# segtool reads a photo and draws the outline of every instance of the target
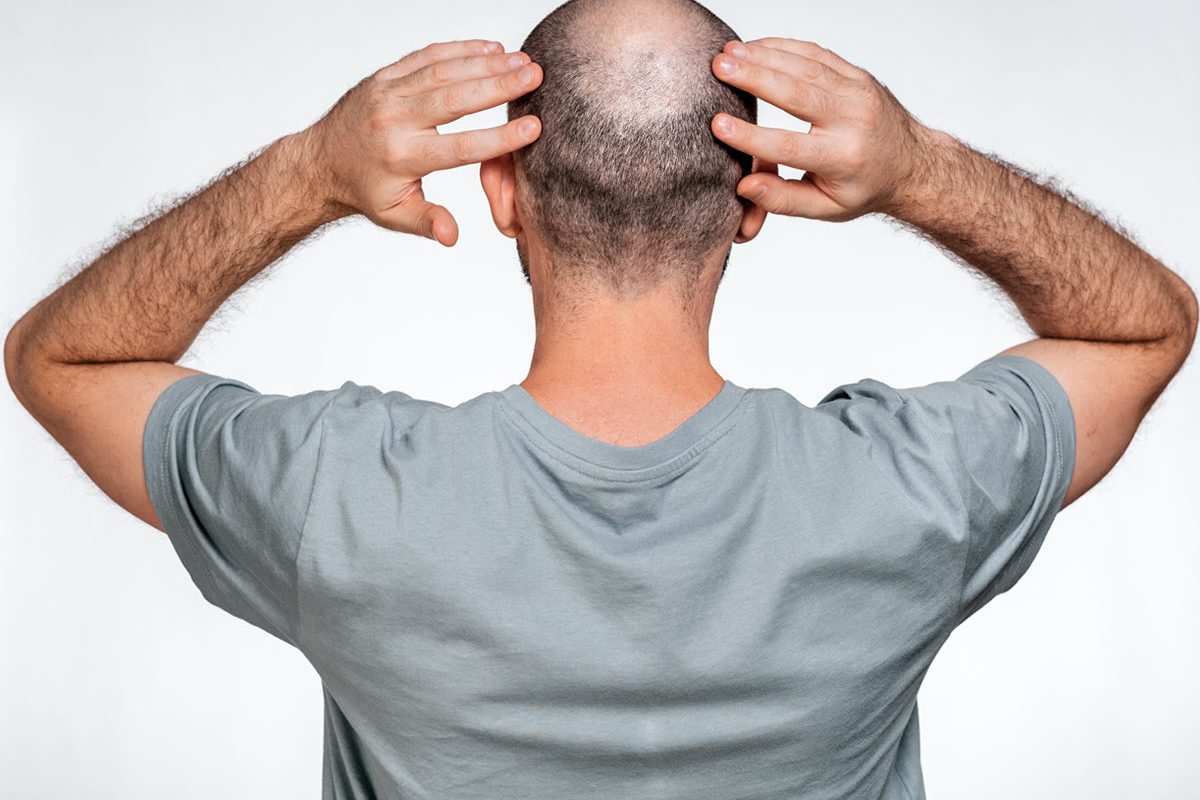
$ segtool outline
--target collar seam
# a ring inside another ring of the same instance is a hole
[[[504,415],[530,445],[562,465],[575,472],[598,481],[616,484],[630,484],[654,480],[670,474],[691,462],[722,440],[737,427],[749,407],[749,399],[753,390],[747,387],[730,410],[706,433],[685,450],[658,464],[632,468],[616,468],[594,463],[551,441],[534,426],[518,408],[511,409],[503,396],[497,394],[496,403]],[[583,468],[572,460],[588,465],[598,471],[610,473],[606,475]],[[726,428],[716,435],[712,435],[722,426]],[[627,477],[620,476],[623,472],[632,474]],[[536,439],[531,434],[529,428],[537,435]],[[736,413],[736,419],[729,420]],[[514,411],[520,419],[513,416]]]

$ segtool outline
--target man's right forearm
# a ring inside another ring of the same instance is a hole
[[[1093,213],[1019,169],[977,152],[943,132],[925,129],[923,155],[911,183],[898,195],[892,214],[991,279],[1006,292],[1038,336],[1119,343],[1156,343],[1179,349],[1181,360],[1189,351],[1196,332],[1196,298],[1184,280]]]

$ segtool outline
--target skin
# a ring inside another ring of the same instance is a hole
[[[519,96],[539,85],[542,71],[521,54],[505,54],[498,44],[476,41],[434,44],[379,71],[353,88],[318,124],[274,142],[258,156],[124,240],[30,310],[14,325],[5,342],[5,372],[18,399],[113,500],[161,531],[143,479],[141,435],[149,410],[163,388],[194,370],[176,365],[208,319],[232,293],[299,242],[333,220],[360,213],[388,229],[425,236],[450,247],[458,238],[457,224],[448,209],[425,200],[420,179],[435,170],[480,162],[481,181],[499,231],[514,238],[529,256],[537,338],[529,375],[521,384],[552,414],[584,433],[626,446],[645,443],[665,435],[715,395],[723,380],[708,360],[708,326],[725,247],[705,258],[698,301],[684,307],[669,288],[621,301],[586,287],[555,285],[554,258],[532,226],[522,225],[510,154],[539,136],[539,121],[529,117],[492,130],[441,135],[436,126]],[[888,214],[918,231],[990,278],[1010,295],[1038,337],[1003,351],[1034,358],[1055,374],[1069,394],[1077,422],[1078,458],[1065,506],[1101,479],[1123,453],[1145,414],[1185,361],[1196,335],[1197,298],[1179,277],[1087,211],[941,133],[919,125],[872,76],[814,44],[783,39],[729,44],[712,62],[715,75],[813,124],[810,132],[773,131],[718,115],[713,121],[713,135],[756,158],[756,172],[742,180],[737,192],[754,202],[728,236],[730,244],[757,236],[767,213],[840,221],[871,213]],[[808,170],[801,181],[785,181],[776,174],[777,163]]]
[[[1196,338],[1197,297],[1183,279],[1091,212],[1003,164],[974,151],[951,136],[919,124],[873,76],[814,43],[767,37],[747,43],[730,42],[712,63],[716,76],[813,124],[807,133],[764,129],[719,114],[712,130],[718,138],[766,163],[783,164],[808,171],[801,180],[784,180],[770,171],[745,177],[737,192],[775,213],[834,221],[848,220],[866,213],[883,213],[903,222],[996,283],[1010,297],[1038,337],[1002,351],[1039,361],[1063,384],[1073,407],[1077,436],[1077,462],[1063,506],[1070,504],[1108,473],[1127,448],[1142,419],[1184,363]]]

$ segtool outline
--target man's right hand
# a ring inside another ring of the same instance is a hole
[[[737,193],[773,213],[831,221],[846,221],[874,211],[900,215],[903,202],[928,169],[926,152],[937,134],[921,125],[875,77],[814,43],[780,38],[767,38],[746,42],[730,42],[713,61],[713,72],[719,79],[758,97],[811,124],[810,132],[764,128],[721,113],[712,120],[712,131],[723,143],[758,158],[758,171],[741,180]],[[807,171],[801,180],[784,180],[775,173],[777,164]]]
[[[542,130],[538,117],[528,116],[494,128],[442,134],[436,128],[467,115],[499,105],[530,92],[542,82],[542,69],[521,52],[505,53],[500,43],[475,40],[432,44],[371,75],[348,92],[322,119],[296,137],[302,146],[306,168],[314,171],[315,190],[342,214],[358,212],[389,229],[421,235],[451,247],[459,234],[451,212],[424,199],[421,179],[430,172],[480,162],[520,149],[538,138]]]

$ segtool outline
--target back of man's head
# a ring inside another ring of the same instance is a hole
[[[509,104],[509,119],[533,113],[543,121],[541,138],[514,155],[523,225],[533,229],[551,254],[555,279],[580,280],[622,295],[635,295],[670,281],[686,292],[706,260],[723,247],[726,255],[743,210],[735,186],[750,171],[750,158],[726,147],[711,134],[711,119],[720,112],[755,122],[755,98],[717,80],[711,70],[712,59],[737,34],[711,12],[691,0],[570,0],[546,17],[532,32],[521,49],[543,68],[544,80],[536,91]]]

